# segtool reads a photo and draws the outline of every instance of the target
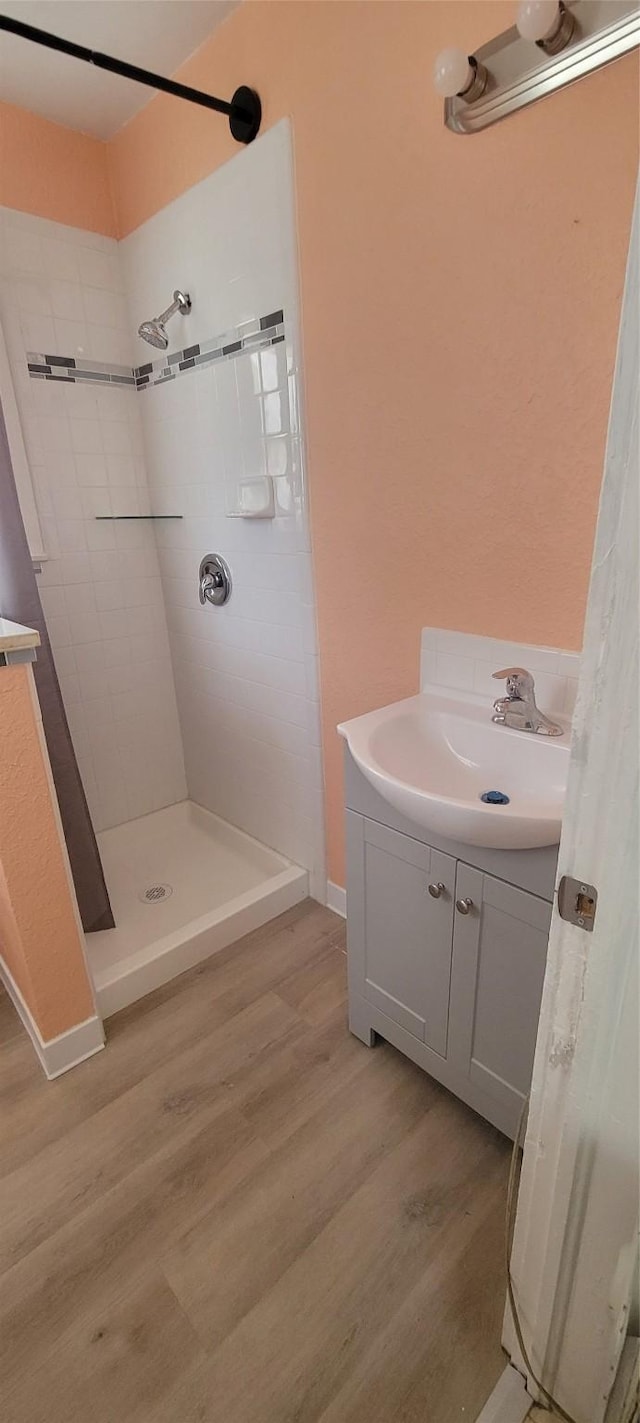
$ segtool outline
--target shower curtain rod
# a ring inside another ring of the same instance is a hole
[[[261,119],[261,103],[257,92],[244,85],[236,89],[230,103],[198,90],[166,78],[127,62],[88,48],[8,16],[0,15],[0,28],[35,43],[89,63],[96,67],[229,116],[231,134],[240,143],[250,143],[259,131]]]

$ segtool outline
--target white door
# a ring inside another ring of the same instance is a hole
[[[558,871],[597,886],[598,902],[592,934],[561,919],[554,905],[535,1061],[511,1270],[526,1344],[535,1372],[577,1423],[602,1423],[626,1333],[629,1307],[637,1285],[638,1173],[638,928],[640,876],[638,821],[639,549],[639,214],[636,202],[618,348],[603,482],[585,630],[585,641]],[[515,1365],[526,1374],[506,1307],[504,1343]]]

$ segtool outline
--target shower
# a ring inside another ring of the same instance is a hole
[[[138,329],[139,336],[153,346],[159,349],[166,350],[170,342],[165,328],[165,324],[177,310],[183,315],[187,315],[191,309],[191,300],[190,295],[179,290],[175,290],[173,294],[173,303],[157,317],[142,323]]]

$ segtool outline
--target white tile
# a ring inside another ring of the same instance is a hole
[[[102,430],[99,420],[74,419],[70,422],[72,447],[75,452],[82,455],[89,455],[102,454],[103,450]],[[107,482],[102,476],[100,483]]]
[[[75,488],[68,486],[53,489],[51,495],[53,510],[56,517],[62,519],[82,519],[84,514],[80,492]]]
[[[123,330],[126,323],[122,297],[110,291],[95,287],[86,286],[83,290],[84,312],[87,322],[107,327],[116,327]]]
[[[95,641],[100,635],[100,626],[98,614],[94,612],[80,610],[68,613],[68,621],[73,644],[85,643]]]
[[[43,264],[41,236],[36,232],[7,228],[4,236],[2,258],[7,270],[13,272],[41,274]]]
[[[66,647],[59,647],[53,652],[56,671],[59,678],[73,674],[77,672],[77,666],[75,652],[72,646]]]
[[[88,699],[83,701],[84,722],[87,728],[102,726],[113,723],[114,719],[111,698],[102,695],[94,700]],[[115,739],[111,744],[115,745]]]
[[[110,639],[102,645],[103,664],[107,669],[127,664],[139,657],[144,653],[148,653],[148,644],[137,652],[134,648],[134,640],[128,636]]]
[[[82,679],[86,673],[98,671],[104,666],[104,645],[98,640],[94,643],[89,643],[78,646],[74,651],[75,664]]]
[[[88,487],[80,489],[79,494],[83,518],[93,521],[98,517],[110,516],[112,512],[111,495],[109,487]]]
[[[54,322],[55,336],[55,344],[52,354],[69,355],[77,358],[86,354],[87,336],[86,324],[82,318],[72,320],[66,317],[56,317]]]
[[[31,430],[33,428],[41,450],[59,453],[72,451],[72,436],[70,423],[65,416],[42,416],[36,418],[32,425],[31,420],[27,425],[27,441]]]
[[[55,279],[50,282],[49,286],[52,314],[57,318],[78,322],[82,322],[84,318],[84,312],[82,288],[78,282]]]
[[[72,674],[59,677],[59,683],[65,706],[65,707],[81,700],[80,695],[80,688],[78,674]]]
[[[47,625],[52,618],[60,617],[64,618],[67,610],[64,587],[40,587],[39,594]]]
[[[83,284],[95,288],[101,288],[118,293],[122,290],[122,280],[117,257],[109,253],[103,253],[84,248],[80,248],[78,252],[78,263],[80,278]]]
[[[46,316],[30,316],[26,314],[22,316],[21,323],[25,345],[26,349],[44,354],[57,354],[55,325],[52,317]]]
[[[75,248],[72,244],[44,236],[40,243],[44,270],[49,277],[78,284],[79,279],[78,262]]]
[[[71,645],[72,641],[70,628],[67,616],[53,616],[47,618],[47,629],[53,650],[57,650],[57,648]]]
[[[117,581],[119,577],[119,558],[118,549],[99,549],[95,554],[91,554],[91,572],[95,582],[100,584],[105,581]],[[98,598],[101,598],[101,587],[98,591]]]
[[[132,441],[131,430],[127,420],[105,420],[102,430],[103,447],[107,455],[132,455]]]
[[[34,277],[30,280],[19,280],[14,287],[14,296],[17,306],[22,313],[37,316],[52,316],[52,305],[48,285],[45,281],[38,280]]]
[[[81,518],[56,518],[59,548],[62,554],[72,553],[86,549],[85,521]]]
[[[70,615],[78,613],[90,613],[95,614],[97,610],[96,591],[91,583],[85,582],[69,586],[64,589],[66,611]]]
[[[124,453],[111,454],[107,453],[106,458],[108,483],[112,485],[136,487],[137,483],[135,464],[131,455]],[[104,426],[105,432],[110,427]]]
[[[75,452],[74,459],[78,485],[85,487],[105,487],[108,483],[106,457],[102,452]]]
[[[116,780],[111,778],[104,782],[98,782],[100,829],[107,829],[121,824],[130,818],[125,780],[123,775]]]
[[[127,637],[131,627],[131,619],[127,610],[112,610],[110,611],[102,611],[98,614],[100,630],[98,635],[106,639],[114,638],[121,639]]]
[[[115,484],[111,486],[112,509],[115,517],[124,518],[139,515],[146,512],[142,507],[140,493],[136,486],[124,486]]]
[[[59,564],[64,586],[90,582],[92,575],[90,557],[88,551],[83,550],[67,553],[59,559]]]
[[[112,522],[98,522],[94,520],[88,522],[86,527],[87,545],[89,550],[95,551],[116,550],[116,533],[117,525]],[[111,507],[110,512],[114,512]]]
[[[92,702],[98,699],[105,698],[110,695],[111,689],[109,678],[110,674],[109,670],[101,665],[93,669],[82,669],[79,673],[79,680],[82,697],[84,701]]]

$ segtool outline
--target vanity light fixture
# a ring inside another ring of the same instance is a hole
[[[436,58],[433,78],[436,91],[443,96],[445,125],[458,134],[475,133],[626,54],[640,45],[640,0],[543,0],[520,0],[515,26],[468,54],[461,48],[446,48]]]

